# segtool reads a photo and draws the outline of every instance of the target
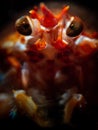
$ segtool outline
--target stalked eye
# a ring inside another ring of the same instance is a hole
[[[83,28],[83,24],[78,18],[74,18],[73,20],[67,29],[66,34],[70,37],[74,37],[78,35],[82,32]]]
[[[17,20],[15,24],[17,30],[20,34],[25,35],[29,35],[33,32],[32,31],[31,27],[27,18],[27,16],[23,16]]]

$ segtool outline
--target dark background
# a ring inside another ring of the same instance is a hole
[[[0,7],[0,32],[5,29],[5,25],[9,23],[14,19],[15,19],[15,16],[22,11],[28,7],[32,5],[32,7],[40,2],[40,0],[1,0]],[[5,119],[1,121],[0,119],[0,128],[1,130],[4,129],[11,129],[9,130],[14,129],[12,130],[17,129],[28,129],[26,130],[33,129],[31,130],[40,129],[44,129],[42,128],[41,128],[35,124],[30,120],[24,117],[18,117],[14,119]],[[93,11],[97,14],[98,14],[98,8],[97,1],[95,0],[81,0],[83,1],[75,0],[68,0],[74,3],[76,2],[77,3],[84,6],[88,9],[92,10]],[[59,129],[63,129],[67,130],[71,129],[73,130],[74,128],[67,126],[58,126],[60,127],[55,127],[54,129],[58,128]],[[49,1],[53,2],[51,1],[56,1],[60,2],[61,1],[65,1],[63,0],[48,0],[49,3]],[[93,125],[94,124],[90,125],[90,129],[95,130],[93,127]],[[80,130],[87,129],[84,127],[82,127],[78,129],[78,130],[82,129]],[[41,2],[46,2],[46,0],[42,0]],[[76,128],[74,129],[77,130]]]
[[[3,0],[1,0],[0,5],[0,28],[3,28],[4,25],[12,20],[15,16],[15,14],[16,14],[22,10],[23,10],[28,6],[32,5],[32,6],[40,2],[40,1],[43,2],[48,0]],[[49,2],[56,1],[60,2],[63,1],[70,1],[74,3],[75,3],[75,2],[80,4],[81,5],[85,6],[91,10],[93,10],[97,13],[98,13],[98,9],[97,2],[96,0],[83,0],[79,1],[81,0],[49,0],[48,1],[48,2],[51,1]]]

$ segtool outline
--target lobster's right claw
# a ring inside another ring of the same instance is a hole
[[[85,104],[86,106],[86,102],[82,94],[73,94],[73,95],[66,104],[64,110],[64,122],[68,124],[71,122],[72,115],[74,111],[74,110],[76,107],[80,107],[80,108],[84,107]]]

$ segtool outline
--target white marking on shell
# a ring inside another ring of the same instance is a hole
[[[95,38],[90,38],[86,36],[81,35],[81,36],[76,39],[75,44],[76,45],[78,45],[84,41],[89,41],[93,43],[97,43],[96,42],[98,43],[98,40],[94,39]]]
[[[39,34],[40,36],[41,27],[40,22],[36,19],[31,19],[28,15],[27,18],[31,27],[32,31],[31,37],[32,36],[38,37]]]
[[[25,94],[25,91],[23,90],[13,90],[14,96],[16,99],[17,95],[18,95],[22,93]]]
[[[23,67],[21,71],[22,78],[21,76],[22,80],[22,82],[25,88],[26,86],[27,88],[29,77],[29,72],[27,63],[24,63]]]

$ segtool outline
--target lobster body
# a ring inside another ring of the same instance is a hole
[[[98,83],[97,78],[98,76],[97,71],[98,71],[97,67],[98,63],[97,59],[98,45],[98,36],[97,32],[92,33],[87,31],[84,24],[80,18],[75,16],[71,16],[68,12],[69,8],[70,7],[66,5],[58,14],[53,14],[44,4],[40,4],[40,9],[43,14],[37,12],[37,8],[30,11],[28,15],[22,17],[16,21],[15,26],[17,31],[11,37],[13,40],[9,42],[4,42],[0,47],[0,108],[1,110],[0,115],[1,117],[10,115],[11,114],[13,115],[16,111],[20,114],[26,114],[41,126],[44,127],[51,126],[64,123],[65,124],[70,124],[75,110],[84,112],[86,108],[94,106],[92,107],[97,108],[98,104],[97,100],[96,102],[98,89],[97,88]]]

